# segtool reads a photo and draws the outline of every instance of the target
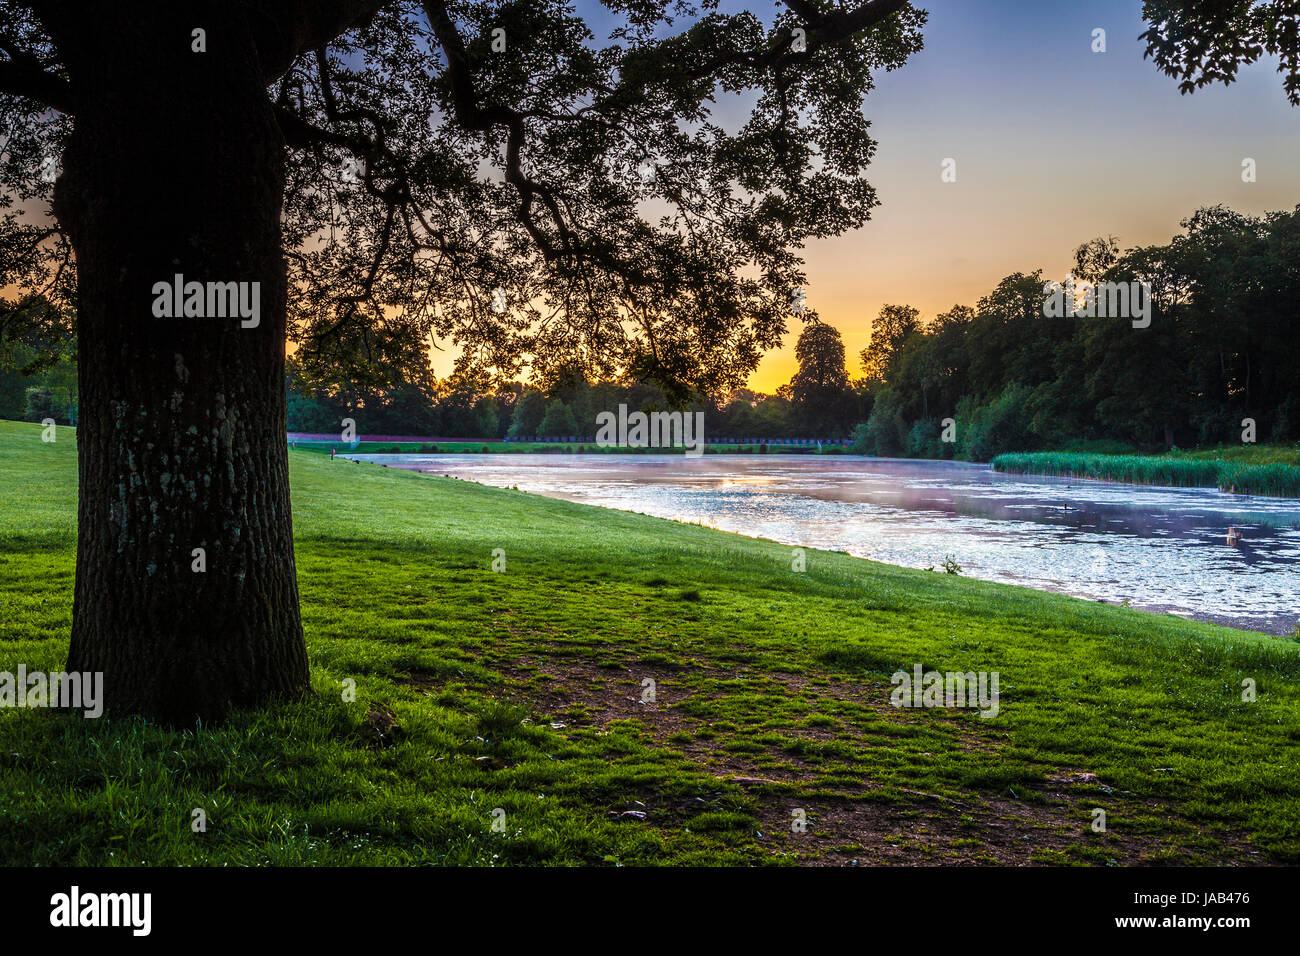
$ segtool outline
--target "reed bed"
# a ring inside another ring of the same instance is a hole
[[[1285,463],[1251,464],[1224,461],[1153,456],[1084,454],[1044,452],[1040,453],[1009,453],[996,456],[992,461],[993,469],[1001,472],[1112,481],[1136,484],[1178,487],[1216,487],[1225,492],[1282,497],[1300,497],[1300,467]]]

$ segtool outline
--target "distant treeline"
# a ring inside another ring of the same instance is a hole
[[[1252,440],[1289,443],[1300,437],[1300,366],[1295,357],[1300,324],[1300,210],[1255,218],[1216,207],[1201,210],[1182,223],[1186,232],[1168,244],[1120,250],[1113,238],[1092,240],[1077,249],[1074,276],[1093,282],[1146,282],[1151,286],[1150,325],[1138,329],[1126,318],[1045,318],[1045,280],[1040,271],[1009,275],[973,308],[958,306],[925,326],[908,306],[887,306],[874,326],[871,346],[863,353],[872,379],[870,417],[856,432],[859,450],[874,454],[988,460],[1000,452],[1075,448],[1099,451],[1201,446]],[[945,417],[954,420],[949,442],[942,441]]]
[[[1300,438],[1300,366],[1295,359],[1300,278],[1300,210],[1251,217],[1213,206],[1182,222],[1185,232],[1167,244],[1123,249],[1111,237],[1092,240],[1076,249],[1073,277],[1084,282],[1146,283],[1150,290],[1149,313],[1137,326],[1127,317],[1045,317],[1049,280],[1039,271],[1011,274],[973,306],[958,305],[928,323],[909,305],[886,305],[873,322],[871,342],[861,353],[861,377],[850,377],[839,332],[821,321],[805,325],[796,348],[798,372],[775,396],[743,389],[726,396],[701,396],[690,408],[705,411],[706,434],[714,436],[832,438],[852,431],[857,451],[873,455],[988,460],[1001,452],[1045,450],[1116,452],[1236,443],[1246,435],[1261,442],[1290,442]],[[577,374],[568,384],[541,391],[516,383],[491,391],[445,382],[363,393],[312,389],[295,380],[291,365],[288,426],[295,431],[334,431],[344,417],[355,419],[358,433],[404,433],[478,438],[593,435],[596,415],[624,403],[634,410],[668,408],[664,392],[650,384],[590,383]]]
[[[37,350],[22,344],[0,342],[0,419],[40,422],[48,418],[61,425],[76,424],[78,408],[77,364],[69,346],[69,352],[58,351],[54,356],[43,357]]]
[[[515,382],[487,392],[447,382],[425,387],[410,385],[362,393],[311,389],[295,379],[291,363],[288,397],[288,431],[338,433],[345,417],[355,421],[357,435],[394,434],[490,439],[577,436],[585,440],[597,434],[597,414],[616,411],[621,403],[631,410],[667,410],[671,407],[663,390],[651,384],[590,383],[577,376],[570,384],[541,391]],[[865,396],[846,388],[834,415],[788,394],[768,395],[740,389],[722,401],[702,399],[690,404],[689,410],[705,412],[705,439],[844,438],[866,414]]]
[[[1214,206],[1195,212],[1170,244],[1121,249],[1113,237],[1094,239],[1076,249],[1073,278],[1088,283],[1143,283],[1150,289],[1149,312],[1138,323],[1126,317],[1048,317],[1043,312],[1051,284],[1041,271],[1010,274],[973,306],[959,305],[929,321],[908,305],[885,305],[874,320],[857,378],[849,374],[840,333],[820,320],[806,323],[796,345],[797,372],[774,396],[743,389],[724,396],[698,395],[688,410],[705,412],[705,438],[774,439],[834,439],[852,433],[855,451],[872,455],[987,460],[1002,452],[1141,452],[1255,441],[1287,444],[1300,439],[1300,370],[1295,346],[1300,328],[1300,209],[1252,217]],[[289,431],[341,433],[345,418],[354,421],[356,434],[398,434],[473,439],[593,436],[598,414],[626,404],[630,410],[653,411],[673,408],[663,389],[641,382],[590,382],[578,371],[544,391],[516,382],[497,387],[431,376],[385,387],[311,383],[291,358],[286,381]],[[38,353],[21,347],[0,349],[0,417],[73,421],[77,412],[75,358],[70,353],[37,373],[20,369]]]

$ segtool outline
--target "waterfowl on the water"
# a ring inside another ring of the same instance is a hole
[[[1242,535],[1234,526],[1230,527],[1226,537],[1227,544],[1231,546],[1236,546],[1241,539]]]

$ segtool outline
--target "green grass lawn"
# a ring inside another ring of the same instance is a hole
[[[0,864],[439,864],[1138,863],[1300,863],[1300,646],[1292,642],[1026,590],[809,550],[805,572],[792,571],[791,548],[697,527],[296,451],[291,456],[298,567],[315,694],[309,701],[239,715],[222,727],[179,732],[120,717],[95,720],[40,710],[0,710]],[[66,651],[74,573],[76,457],[72,430],[45,444],[36,425],[0,423],[0,670],[62,668]],[[889,673],[921,663],[927,669],[999,672],[1002,705],[994,720],[969,711],[892,708]],[[191,832],[194,809],[206,811],[207,832]],[[1255,681],[1259,699],[1243,703],[1242,680]],[[1106,832],[1093,832],[1094,809],[1106,811]],[[505,550],[505,571],[491,571],[494,549]],[[654,702],[641,702],[646,679],[656,682]]]

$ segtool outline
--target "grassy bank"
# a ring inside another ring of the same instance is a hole
[[[1259,465],[1272,464],[1286,464],[1300,466],[1300,447],[1274,445],[1270,446],[1250,445],[1236,445],[1194,450],[1175,450],[1167,453],[1168,457],[1198,460],[1219,460],[1231,463]]]
[[[1230,458],[1222,457],[1222,449],[1160,456],[1109,455],[1046,452],[1001,454],[992,459],[992,467],[997,471],[1181,487],[1214,487],[1234,493],[1300,498],[1300,463],[1267,459],[1267,452],[1247,453]]]
[[[1120,608],[809,550],[805,572],[792,571],[791,548],[692,526],[299,452],[291,454],[297,558],[316,696],[193,732],[168,731],[131,718],[88,719],[34,710],[0,710],[0,863],[13,864],[567,864],[1300,862],[1300,645]],[[0,670],[61,668],[66,653],[74,571],[76,454],[70,429],[43,445],[38,426],[0,423]],[[1001,708],[993,720],[971,711],[890,707],[890,673],[920,663],[927,669],[1000,672]],[[191,832],[193,809],[206,810],[208,832]],[[1242,702],[1244,679],[1256,682],[1258,700]],[[1094,809],[1106,810],[1106,832],[1093,832]],[[505,571],[489,569],[496,548],[505,550]],[[343,700],[345,681],[356,681],[357,701]],[[807,832],[791,831],[800,810]]]

